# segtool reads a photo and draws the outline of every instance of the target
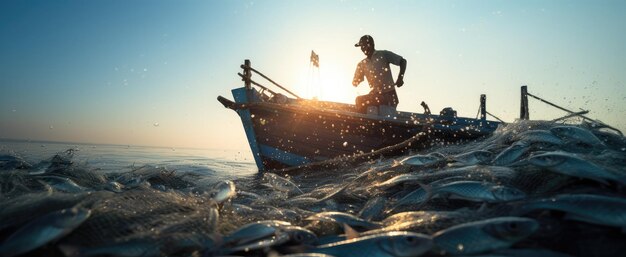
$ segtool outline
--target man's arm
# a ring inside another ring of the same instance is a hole
[[[361,66],[361,62],[359,62],[356,69],[352,83],[353,86],[356,87],[364,80],[364,73]]]
[[[407,63],[406,59],[402,58],[400,62],[400,69],[396,83],[395,83],[397,87],[401,87],[404,83],[403,79],[406,69]]]

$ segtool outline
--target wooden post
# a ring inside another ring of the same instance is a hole
[[[528,120],[529,118],[528,100],[527,87],[526,85],[525,85],[521,87],[521,96],[520,115],[520,119],[523,120]]]
[[[485,94],[481,94],[480,99],[480,119],[483,121],[487,120],[486,119],[486,96]]]
[[[249,59],[246,59],[245,58],[243,70],[244,69],[243,73],[244,77],[242,80],[244,80],[246,89],[250,90],[251,88],[251,73],[250,66],[251,68],[251,63]]]

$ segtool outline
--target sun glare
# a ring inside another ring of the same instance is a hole
[[[344,68],[334,66],[327,64],[327,66],[318,68],[314,67],[305,68],[301,69],[298,84],[296,89],[303,98],[310,99],[316,99],[326,101],[349,103],[353,103],[355,98],[359,94],[364,94],[367,86],[360,85],[357,89],[351,85],[352,73]]]

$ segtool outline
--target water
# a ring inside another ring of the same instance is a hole
[[[617,256],[625,250],[626,197],[626,139],[616,134],[584,125],[575,127],[573,135],[563,135],[562,125],[545,122],[524,122],[501,128],[488,138],[466,144],[439,146],[424,151],[386,159],[374,159],[358,165],[349,166],[338,164],[313,170],[298,170],[288,175],[258,175],[250,154],[233,151],[161,148],[6,141],[0,143],[0,255],[17,255],[3,248],[24,227],[48,213],[71,208],[90,211],[91,215],[79,226],[56,238],[51,238],[39,248],[22,254],[54,256],[89,256],[98,254],[109,256],[261,256],[323,251],[325,243],[341,242],[347,233],[354,237],[380,236],[391,240],[392,230],[419,233],[422,240],[431,240],[453,226],[500,217],[515,216],[530,218],[540,226],[530,235],[516,238],[511,227],[493,227],[486,230],[494,235],[486,244],[474,240],[477,235],[462,237],[455,250],[476,249],[480,252],[497,252],[506,256],[537,255],[527,251],[547,251],[575,256]],[[451,186],[478,180],[495,192],[478,194],[471,190],[458,190]],[[565,197],[584,198],[589,195],[609,200],[565,207],[558,199]],[[429,190],[425,201],[399,205],[399,201],[415,190]],[[421,245],[428,251],[422,256],[440,256],[443,244],[438,245]],[[255,222],[272,220],[252,231],[236,232]],[[481,244],[502,245],[499,249],[480,250]],[[409,162],[406,158],[417,154],[424,162]],[[358,249],[353,248],[334,255],[349,256]],[[412,252],[404,246],[394,250]],[[554,201],[548,207],[540,201]]]
[[[70,149],[77,150],[72,158],[76,162],[100,169],[103,172],[117,172],[147,165],[166,168],[182,172],[192,172],[207,175],[215,176],[222,179],[231,179],[256,173],[256,169],[252,155],[244,151],[208,149],[174,148],[121,145],[81,144],[53,142],[41,142],[6,140],[0,141],[0,153],[13,153],[19,155],[28,162],[33,164]]]

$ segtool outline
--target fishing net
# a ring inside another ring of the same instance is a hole
[[[90,165],[73,162],[73,151],[60,153],[36,165],[22,165],[17,156],[0,158],[4,168],[0,174],[0,243],[25,224],[43,215],[57,210],[78,206],[91,210],[91,216],[70,234],[38,250],[40,254],[62,256],[59,246],[66,245],[86,249],[119,245],[123,250],[124,244],[153,249],[157,255],[179,256],[220,254],[220,238],[252,222],[267,220],[280,220],[312,230],[319,238],[344,234],[344,227],[339,223],[312,221],[307,218],[319,213],[333,211],[370,217],[368,221],[380,225],[379,229],[360,232],[364,234],[388,231],[411,231],[430,235],[455,225],[502,216],[517,216],[519,207],[529,200],[547,198],[560,194],[597,194],[624,198],[623,185],[616,181],[606,183],[562,174],[531,164],[526,160],[538,154],[557,151],[574,155],[622,177],[626,174],[626,140],[621,136],[598,129],[580,126],[604,142],[602,148],[581,144],[548,144],[550,138],[524,142],[525,151],[507,164],[495,165],[493,160],[512,146],[528,139],[527,134],[539,131],[545,134],[562,123],[523,121],[499,128],[491,137],[463,144],[450,144],[393,158],[375,158],[358,165],[337,165],[319,169],[296,171],[278,176],[293,184],[298,190],[276,187],[276,182],[260,175],[239,178],[234,181],[237,192],[230,200],[218,204],[212,200],[214,189],[221,178],[178,172],[162,167],[147,166],[130,167],[125,171],[103,173]],[[540,230],[532,236],[516,244],[516,248],[546,248],[578,256],[606,256],[626,250],[622,243],[626,238],[617,228],[567,219],[564,213],[556,211],[539,211],[525,214],[541,223]],[[424,186],[442,182],[477,181],[518,189],[526,194],[525,199],[501,202],[470,201],[442,195],[430,198],[422,204],[409,204],[392,208],[399,199]],[[420,154],[440,157],[439,161],[424,166],[409,166],[401,163],[404,158]],[[401,175],[412,175],[419,179],[386,186],[378,185]],[[493,155],[487,160],[465,158],[475,151],[487,151]],[[235,251],[235,255],[266,256],[267,250]],[[387,220],[390,216],[405,212],[414,212],[402,219]],[[265,248],[290,253],[278,245],[271,245]],[[58,178],[70,179],[74,184]]]

